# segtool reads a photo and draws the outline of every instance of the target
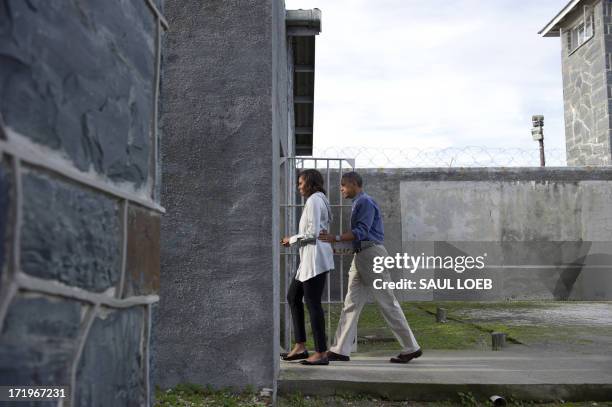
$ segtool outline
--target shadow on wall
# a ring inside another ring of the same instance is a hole
[[[427,269],[411,274],[401,270],[392,272],[392,279],[469,278],[491,278],[495,288],[489,291],[445,292],[429,290],[400,290],[398,297],[402,300],[476,300],[533,299],[612,300],[612,167],[588,168],[584,167],[530,168],[427,168],[357,169],[364,179],[365,190],[380,204],[385,224],[385,244],[392,257],[397,253],[421,254],[480,255],[487,252],[486,269],[461,273],[445,270]],[[337,187],[331,184],[330,193],[337,193]]]
[[[434,279],[452,278],[463,281],[470,279],[492,279],[493,289],[489,291],[440,292],[433,295],[435,300],[497,300],[501,297],[514,299],[527,298],[536,295],[541,299],[567,300],[580,299],[598,300],[607,298],[606,288],[612,267],[612,257],[609,253],[610,245],[606,243],[608,253],[603,252],[602,242],[436,242],[432,245],[428,243],[417,250],[431,257],[433,265],[435,258],[449,259],[474,258],[484,255],[484,268],[459,271],[437,268],[432,269]],[[434,248],[430,252],[425,246]]]

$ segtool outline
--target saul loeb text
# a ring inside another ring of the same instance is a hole
[[[388,269],[407,270],[412,274],[422,269],[452,270],[459,274],[471,270],[482,270],[485,266],[486,252],[481,256],[427,256],[423,253],[418,256],[412,256],[407,253],[401,254],[394,256],[380,256],[374,257],[372,271],[377,274],[382,273]],[[494,287],[492,279],[486,278],[423,278],[416,280],[403,278],[398,281],[390,281],[381,277],[373,280],[373,288],[380,290],[388,289],[397,290],[490,290]]]
[[[457,279],[453,281],[452,279],[420,279],[417,281],[406,279],[402,279],[396,282],[390,281],[383,281],[383,279],[375,279],[372,286],[376,289],[390,289],[419,290],[417,289],[426,290],[488,290],[492,289],[492,279],[480,278],[478,279]]]

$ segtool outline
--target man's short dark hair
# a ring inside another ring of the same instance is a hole
[[[361,188],[363,186],[363,182],[362,177],[356,172],[353,171],[342,174],[341,183],[345,181],[351,182],[356,184],[357,186]]]

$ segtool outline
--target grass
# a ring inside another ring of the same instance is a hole
[[[401,306],[414,333],[423,349],[468,350],[490,350],[490,333],[496,331],[506,332],[509,342],[529,346],[551,346],[560,345],[570,349],[593,343],[592,338],[598,335],[603,337],[612,335],[612,327],[590,327],[586,332],[584,326],[574,325],[554,326],[522,324],[511,320],[501,324],[499,320],[473,319],[466,315],[473,311],[519,311],[527,309],[545,309],[558,306],[564,302],[547,301],[466,302],[459,301],[447,301],[443,302],[403,302]],[[399,347],[376,305],[366,304],[361,314],[358,325],[358,352],[387,351],[396,351]],[[330,307],[325,305],[326,318],[331,324],[331,329],[328,333],[328,341],[333,340],[342,305],[333,303]],[[448,309],[448,322],[443,324],[435,323],[435,311],[438,306]],[[314,349],[307,312],[306,311],[307,349]],[[375,338],[365,339],[366,336]]]
[[[157,389],[155,407],[198,407],[202,406],[211,407],[239,407],[270,406],[270,400],[259,396],[254,390],[250,389],[237,393],[229,389],[221,390],[215,390],[192,384],[181,384],[172,389],[164,391]],[[316,397],[304,396],[298,392],[288,395],[280,396],[277,403],[279,407],[398,407],[402,406],[419,407],[488,406],[492,406],[488,400],[477,400],[471,393],[463,394],[458,394],[459,403],[455,401],[427,402],[397,401],[390,401],[364,396],[340,395],[329,397]],[[541,407],[590,407],[594,406],[605,407],[612,407],[612,402],[557,402],[553,403],[525,402],[510,399],[508,405],[514,407],[536,406]]]
[[[441,303],[420,303],[419,307],[431,313],[435,313],[436,307],[441,306],[445,307],[451,319],[473,326],[486,333],[497,331],[505,332],[513,342],[529,346],[548,346],[553,347],[561,345],[566,349],[578,350],[581,346],[593,343],[596,337],[608,337],[612,335],[612,327],[606,326],[590,326],[565,324],[561,326],[553,321],[551,324],[540,323],[536,325],[530,324],[524,324],[519,321],[509,320],[506,324],[493,319],[488,320],[484,317],[474,321],[466,312],[485,311],[515,311],[519,316],[522,311],[540,309],[545,311],[568,303],[564,301],[517,301],[495,302],[466,302],[454,301]]]
[[[230,389],[224,389],[216,390],[211,388],[193,384],[180,384],[173,388],[166,390],[156,389],[155,396],[156,400],[155,407],[197,407],[201,406],[212,407],[253,407],[268,406],[269,402],[267,398],[262,397],[251,388],[248,388],[241,392],[234,392]]]
[[[411,327],[421,346],[426,349],[485,349],[490,341],[489,334],[472,325],[460,322],[453,321],[443,324],[435,324],[435,317],[420,307],[418,303],[402,303],[402,307]],[[358,345],[358,352],[366,352],[384,350],[398,350],[399,345],[395,340],[391,332],[387,326],[376,304],[365,304],[359,319],[358,328],[358,335],[360,339]],[[331,330],[328,334],[328,341],[333,339],[334,334],[338,321],[341,309],[341,304],[331,304],[331,314],[325,305],[326,318],[331,318]],[[314,349],[308,317],[306,324],[307,332],[307,349]],[[363,339],[367,336],[374,336],[381,339]]]

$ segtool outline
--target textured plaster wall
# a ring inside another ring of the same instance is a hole
[[[287,56],[283,2],[275,0],[209,2],[191,1],[166,1],[165,12],[170,24],[163,70],[163,175],[162,202],[168,211],[162,222],[161,300],[155,330],[157,383],[163,388],[184,382],[241,388],[248,386],[274,388],[278,367],[279,225],[278,221],[280,137],[287,135]]]
[[[392,255],[399,253],[449,255],[476,255],[488,252],[487,265],[494,266],[478,272],[458,274],[432,270],[419,272],[416,278],[494,278],[495,289],[489,292],[445,293],[403,291],[398,294],[405,300],[455,299],[562,299],[599,300],[612,298],[612,196],[612,169],[547,168],[490,169],[414,169],[358,170],[363,176],[366,190],[378,201],[384,215],[386,247]],[[397,272],[396,277],[411,277],[407,272]]]
[[[560,299],[599,300],[612,298],[612,205],[612,169],[550,168],[474,169],[357,169],[364,179],[364,188],[378,203],[384,218],[385,244],[390,256],[399,253],[458,256],[487,254],[486,264],[494,266],[479,272],[457,274],[423,269],[415,274],[393,268],[391,276],[396,281],[402,278],[495,278],[494,290],[485,292],[447,293],[425,290],[397,290],[396,295],[403,300],[463,299],[476,300],[524,299]],[[337,257],[335,270],[331,274],[330,294],[332,300],[343,301],[351,256]],[[338,171],[331,170],[328,191],[332,204],[351,205],[351,200],[339,200]],[[331,230],[334,234],[340,231],[340,210],[334,209],[335,220]],[[344,211],[342,231],[349,230],[350,207]]]

